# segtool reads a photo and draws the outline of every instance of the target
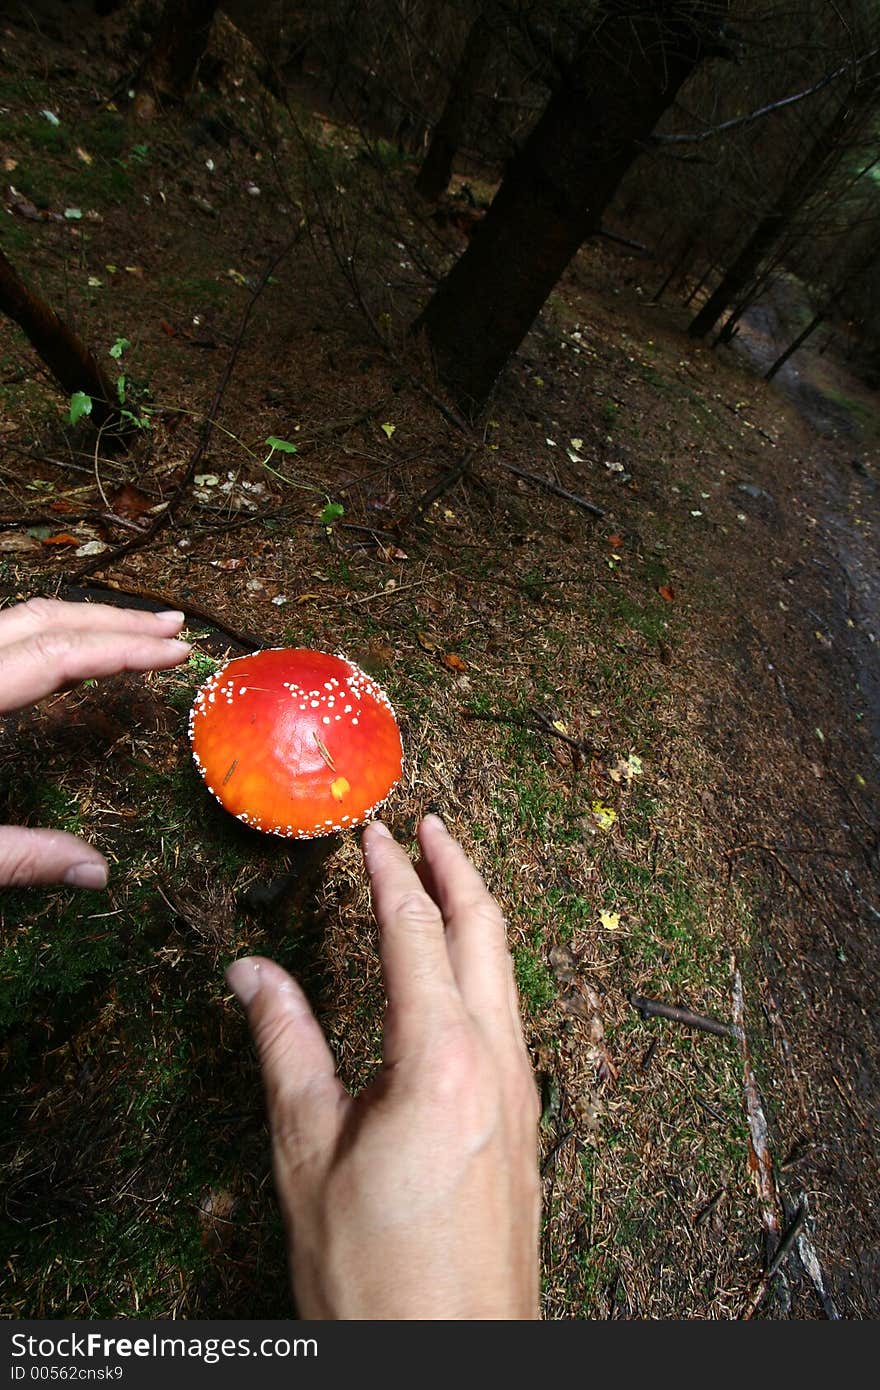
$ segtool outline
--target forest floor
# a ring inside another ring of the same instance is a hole
[[[73,4],[8,17],[1,28],[4,198],[0,243],[23,275],[105,352],[125,338],[114,361],[134,414],[149,420],[127,452],[67,419],[68,406],[13,326],[0,323],[0,585],[9,602],[40,593],[152,603],[187,610],[194,652],[187,669],[77,688],[9,720],[0,758],[0,819],[59,825],[98,843],[113,864],[108,893],[9,892],[0,903],[2,1313],[7,1317],[286,1317],[290,1306],[257,1071],[241,1016],[223,985],[222,967],[243,951],[274,955],[304,980],[350,1086],[364,1085],[380,1063],[382,1000],[372,920],[355,835],[297,847],[233,823],[206,794],[189,759],[185,718],[196,689],[220,657],[256,645],[302,645],[342,651],[382,679],[402,719],[407,769],[385,818],[407,844],[423,811],[437,808],[482,870],[507,913],[529,1043],[542,1091],[543,1306],[547,1319],[875,1316],[878,1310],[877,844],[880,726],[877,601],[879,403],[832,347],[802,351],[772,386],[754,370],[778,330],[771,314],[748,321],[733,349],[714,351],[687,338],[688,311],[674,295],[650,302],[663,267],[605,242],[586,247],[558,286],[476,430],[446,410],[406,322],[464,244],[471,207],[457,183],[437,220],[410,196],[413,166],[394,149],[268,97],[255,80],[246,43],[221,24],[212,87],[149,127],[133,126],[124,110],[126,33]],[[633,995],[731,1022],[740,995],[747,1043],[639,1013]],[[248,306],[252,310],[205,455],[190,481],[187,467]],[[765,1258],[796,1219],[799,1236],[768,1289]],[[605,511],[601,519],[509,470],[546,478]],[[744,1070],[767,1120],[767,1162],[745,1101]],[[148,545],[139,531],[171,499],[174,511]],[[467,459],[462,475],[434,500],[425,494]]]

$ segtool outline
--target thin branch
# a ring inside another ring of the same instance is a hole
[[[463,717],[470,720],[496,723],[523,728],[538,733],[543,733],[562,741],[582,755],[589,755],[592,750],[591,746],[583,740],[575,739],[556,728],[552,721],[536,711],[528,717],[522,717],[511,715],[503,715],[466,709],[461,711]]]
[[[769,114],[798,103],[823,90],[843,74],[880,53],[880,48],[876,48],[856,59],[850,60],[809,88],[790,96],[768,104],[746,115],[734,118],[701,132],[669,133],[652,134],[647,142],[652,145],[661,145],[703,142],[729,130],[751,124]]]
[[[428,509],[441,497],[454,487],[469,470],[474,459],[479,451],[479,446],[475,446],[460,459],[431,487],[425,491],[413,507],[406,521],[407,527],[421,520]]]
[[[600,519],[606,515],[605,510],[590,502],[586,499],[563,488],[542,477],[521,469],[496,457],[491,462],[529,483],[565,500],[594,516]]]
[[[807,1210],[803,1199],[798,1206],[786,1230],[783,1234],[770,1264],[756,1287],[742,1316],[744,1320],[750,1320],[759,1309],[770,1289],[773,1280],[780,1267],[793,1248],[806,1218]]]
[[[736,1025],[722,1022],[713,1018],[692,1013],[688,1010],[668,1005],[633,994],[629,996],[629,1003],[645,1018],[656,1016],[719,1036],[730,1037],[738,1040],[742,1034]]]

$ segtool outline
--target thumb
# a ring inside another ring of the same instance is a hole
[[[323,1033],[300,986],[280,966],[265,958],[247,957],[234,962],[226,971],[226,981],[244,1008],[260,1062],[273,1138],[296,1165],[316,1152],[327,1150],[338,1133],[344,1103],[350,1098],[335,1074],[335,1063]]]
[[[104,888],[107,882],[107,861],[97,850],[76,836],[63,831],[3,825],[0,829],[0,886],[64,883],[83,888],[97,889]]]

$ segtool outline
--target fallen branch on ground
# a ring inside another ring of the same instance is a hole
[[[502,468],[534,486],[546,491],[567,501],[599,519],[604,518],[606,514],[605,510],[590,502],[581,496],[567,490],[545,478],[521,469],[496,457],[491,461],[497,466]]]
[[[653,1016],[659,1017],[720,1036],[731,1037],[739,1041],[742,1031],[734,1024],[725,1023],[710,1017],[695,1014],[688,1010],[632,994],[628,997],[630,1004],[646,1019]]]
[[[536,712],[527,718],[510,715],[503,715],[466,709],[460,712],[466,719],[504,724],[515,727],[521,727],[534,732],[544,733],[565,743],[583,755],[588,755],[594,750],[585,741],[575,739],[556,728],[550,719]]]

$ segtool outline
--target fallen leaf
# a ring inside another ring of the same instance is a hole
[[[57,534],[43,538],[42,544],[54,546],[79,546],[81,539],[68,532],[62,532]]]
[[[93,161],[93,157],[81,146],[76,146],[76,153],[81,162],[87,165],[91,165]]]
[[[600,924],[605,930],[615,931],[620,927],[620,913],[604,911],[600,913]]]
[[[396,425],[386,422],[381,425],[381,429],[385,433],[387,438],[390,440],[396,430]]]
[[[609,776],[616,783],[620,783],[624,778],[628,781],[635,777],[643,774],[643,765],[641,760],[636,754],[631,754],[626,758],[620,758],[613,768],[609,769]]]
[[[600,800],[596,800],[591,805],[591,811],[594,818],[601,829],[610,830],[617,820],[617,812],[612,808],[607,806]]]
[[[552,722],[552,726],[559,734],[568,735],[568,728],[562,720],[554,719]]]
[[[133,265],[128,265],[124,267],[126,272],[140,279],[144,279],[144,271],[142,267]]]
[[[612,550],[618,550],[623,544],[623,537],[617,533],[608,537],[607,540],[609,545]]]
[[[7,172],[12,172],[18,167],[18,162],[15,158],[8,156],[3,159],[3,169]]]
[[[76,510],[72,502],[65,498],[59,498],[49,503],[49,510],[56,513],[68,513]]]
[[[170,337],[176,337],[176,329],[169,322],[164,319],[160,319],[160,327],[165,334]]]
[[[135,486],[131,484],[125,484],[109,497],[111,507],[115,514],[128,520],[137,520],[153,508],[153,500]]]
[[[209,563],[214,567],[226,572],[231,572],[239,569],[247,563],[247,557],[240,557],[238,558],[228,558],[220,560],[213,560]]]
[[[463,671],[467,669],[467,664],[461,657],[454,653],[444,653],[441,659],[444,665],[449,669],[455,671]]]
[[[92,540],[78,547],[75,552],[76,557],[86,557],[103,553],[109,548],[105,543],[97,540]]]
[[[408,554],[397,546],[390,545],[378,546],[378,554],[380,558],[386,561],[404,561],[408,559]]]
[[[417,635],[417,640],[421,648],[429,653],[437,650],[439,644],[427,634],[420,631]]]
[[[584,448],[584,441],[580,438],[570,438],[571,448],[578,452]]]
[[[664,584],[658,587],[657,591],[661,598],[670,603],[674,601],[675,593],[672,587]]]

